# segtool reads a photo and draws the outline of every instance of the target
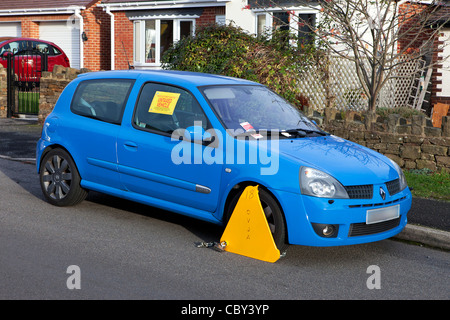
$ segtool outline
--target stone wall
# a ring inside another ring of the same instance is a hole
[[[72,68],[66,68],[58,65],[54,67],[52,72],[43,72],[40,82],[40,102],[38,119],[40,123],[43,123],[48,114],[52,111],[61,93],[66,86],[70,82],[77,77],[80,73],[90,72],[90,69],[82,69],[80,70]]]
[[[52,111],[61,93],[68,83],[77,77],[80,73],[90,72],[90,70],[85,68],[80,70],[72,68],[66,68],[57,64],[51,72],[42,72],[40,83],[40,102],[38,119],[42,123],[47,115]],[[7,115],[7,69],[0,64],[0,118],[5,118]]]
[[[7,117],[7,69],[5,68],[0,64],[0,118],[4,118]]]
[[[394,160],[404,169],[422,169],[427,168],[434,171],[444,170],[450,172],[450,116],[442,117],[442,124],[440,128],[433,127],[430,119],[422,115],[414,115],[409,118],[404,118],[396,114],[392,114],[385,118],[378,116],[372,116],[355,112],[342,113],[334,110],[325,110],[322,115],[308,109],[305,113],[312,118],[326,131],[343,138],[357,143],[379,152]]]

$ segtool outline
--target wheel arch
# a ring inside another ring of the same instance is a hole
[[[286,223],[286,219],[284,211],[282,206],[276,195],[266,186],[265,185],[258,182],[252,181],[241,181],[243,182],[236,183],[229,191],[223,207],[223,214],[222,219],[224,222],[228,221],[229,217],[227,214],[229,208],[234,197],[245,189],[246,187],[251,186],[257,186],[258,184],[258,187],[263,189],[275,200],[279,207],[282,212],[283,217]]]
[[[42,153],[39,160],[38,158],[36,163],[38,172],[39,172],[43,160],[47,154],[51,151],[55,149],[61,149],[68,153],[69,155],[72,159],[75,164],[77,170],[79,173],[79,170],[76,162],[74,158],[67,148],[59,144],[54,144],[47,146],[42,152]]]

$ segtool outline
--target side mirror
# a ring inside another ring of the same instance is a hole
[[[184,132],[184,139],[194,142],[199,143],[207,143],[212,142],[213,138],[211,134],[203,129],[203,127],[199,126],[191,126],[187,128],[186,128]]]

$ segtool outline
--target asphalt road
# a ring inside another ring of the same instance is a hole
[[[205,300],[221,301],[262,300],[271,305],[271,301],[280,300],[339,299],[417,299],[448,300],[450,296],[450,257],[448,252],[391,240],[362,245],[328,248],[290,246],[285,257],[273,264],[230,253],[195,247],[195,243],[201,241],[217,241],[224,229],[213,225],[164,211],[92,192],[86,201],[75,207],[61,208],[50,205],[42,197],[34,164],[0,159],[0,299],[137,299],[182,300],[170,312],[177,314],[190,303],[202,306]],[[379,268],[379,288],[369,289],[373,268]],[[79,274],[80,289],[69,289],[72,277]],[[79,273],[68,271],[69,266],[78,266]]]

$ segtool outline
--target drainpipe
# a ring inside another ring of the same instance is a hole
[[[110,34],[111,41],[110,39],[111,46],[111,50],[110,48],[111,54],[111,70],[115,70],[115,44],[114,39],[115,41],[115,20],[114,15],[115,14],[111,13],[110,8],[108,5],[106,8],[106,12],[111,18],[110,25],[111,35]]]
[[[78,8],[74,10],[74,15],[79,19],[80,27],[79,35],[80,49],[80,69],[84,67],[84,44],[82,39],[82,35],[84,30],[84,21],[82,16],[80,13],[80,9]]]

